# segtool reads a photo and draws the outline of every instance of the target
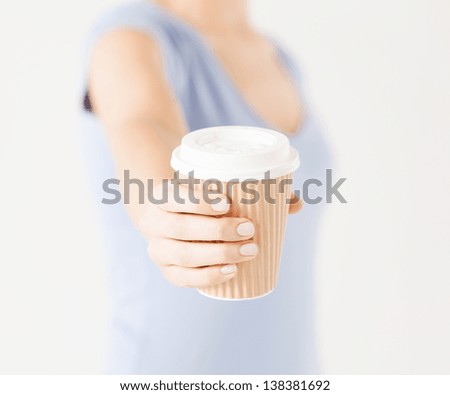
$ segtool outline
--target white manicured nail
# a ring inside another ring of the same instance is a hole
[[[229,204],[227,200],[225,199],[221,199],[219,202],[211,204],[212,209],[217,212],[222,212],[224,213],[228,211],[229,209]]]
[[[241,255],[248,256],[256,255],[258,253],[258,249],[257,245],[253,243],[249,243],[249,244],[242,245],[240,248],[240,251]]]
[[[239,224],[237,228],[237,233],[241,236],[253,236],[255,231],[254,224],[253,226],[252,222],[246,222]]]
[[[237,270],[237,266],[235,265],[228,265],[224,266],[220,269],[222,273],[226,275],[229,274],[235,273]]]

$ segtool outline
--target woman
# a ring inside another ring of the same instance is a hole
[[[171,178],[170,155],[184,134],[196,129],[220,125],[249,125],[272,128],[286,133],[300,153],[303,165],[296,176],[296,184],[306,178],[321,178],[327,163],[324,141],[305,111],[299,95],[297,70],[289,56],[268,38],[255,31],[248,21],[246,0],[160,0],[134,2],[112,10],[100,19],[89,36],[86,64],[85,126],[87,146],[91,154],[91,170],[95,186],[101,199],[103,181],[130,171],[131,176],[142,180]],[[208,299],[191,288],[227,281],[237,274],[239,265],[258,254],[258,246],[253,243],[254,224],[245,218],[216,218],[230,208],[225,200],[213,207],[205,203],[198,205],[180,205],[173,201],[162,207],[139,204],[136,188],[128,205],[101,205],[111,266],[113,305],[109,372],[123,374],[297,374],[317,373],[313,319],[313,286],[312,267],[319,208],[312,206],[289,219],[278,289],[271,295],[257,300],[235,303]],[[207,243],[216,239],[226,243]],[[290,210],[298,211],[298,204]]]

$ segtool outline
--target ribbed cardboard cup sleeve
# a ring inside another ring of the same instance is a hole
[[[259,253],[254,259],[238,264],[238,272],[234,278],[226,282],[212,286],[198,289],[204,295],[213,298],[231,300],[242,300],[262,297],[273,291],[277,284],[280,267],[280,262],[292,188],[291,182],[292,174],[272,179],[272,184],[268,184],[267,180],[256,180],[244,190],[241,183],[233,185],[228,196],[231,200],[231,208],[227,216],[245,217],[250,219],[255,227],[254,242],[258,245]],[[247,191],[250,189],[259,194],[259,199],[255,199],[255,194]],[[222,182],[224,191],[227,191],[227,182]]]

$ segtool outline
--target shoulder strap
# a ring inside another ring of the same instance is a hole
[[[182,61],[174,44],[176,36],[175,26],[173,24],[160,9],[148,1],[133,1],[133,2],[114,7],[103,14],[94,24],[87,36],[85,42],[82,62],[82,80],[85,109],[89,110],[89,98],[87,93],[89,66],[91,55],[96,43],[101,36],[115,30],[123,28],[129,28],[144,32],[156,40],[160,48],[167,80],[170,84],[176,95],[180,95],[184,85],[186,77],[183,72]]]

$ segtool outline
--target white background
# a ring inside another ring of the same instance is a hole
[[[349,178],[344,190],[350,204],[329,206],[322,230],[317,268],[317,305],[320,351],[325,373],[450,373],[450,89],[450,3],[446,0],[381,0],[374,2],[355,0],[252,0],[255,22],[282,40],[297,55],[302,64],[310,100],[333,145],[339,175]],[[82,39],[93,19],[114,0],[42,1],[4,2],[0,14],[0,193],[0,373],[100,373],[104,362],[107,310],[107,266],[100,245],[100,232],[89,200],[77,130],[79,58]]]

